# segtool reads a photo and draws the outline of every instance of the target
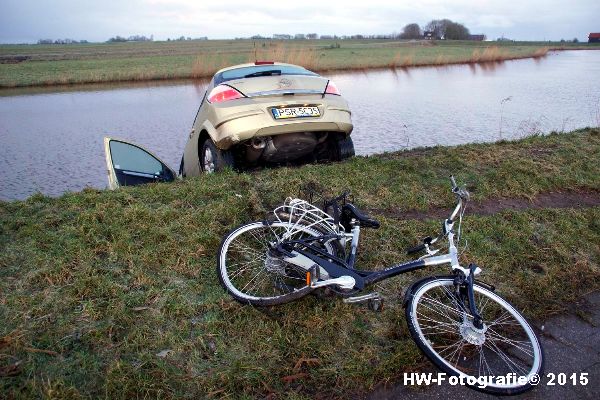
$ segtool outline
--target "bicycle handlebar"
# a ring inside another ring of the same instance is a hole
[[[348,197],[350,195],[350,191],[346,190],[345,190],[338,196],[331,199],[325,201],[325,204],[329,205],[333,205],[333,204],[343,200],[345,203],[345,201]]]
[[[420,252],[426,249],[426,248],[425,244],[421,244],[410,248],[406,250],[407,255],[409,255]]]
[[[452,185],[452,192],[456,194],[460,199],[461,200],[467,200],[469,199],[469,195],[468,191],[464,188],[460,188],[456,182],[456,181],[453,175],[451,175],[450,178]]]
[[[350,192],[347,190],[342,192],[339,196],[324,201],[323,208],[326,213],[328,208],[331,207],[333,212],[334,224],[337,225],[340,221],[340,213],[341,211],[339,203],[341,200],[345,204]]]
[[[469,194],[467,190],[459,187],[454,176],[451,174],[450,178],[452,186],[452,192],[457,196],[458,200],[457,204],[453,210],[449,218],[445,220],[443,225],[444,227],[442,232],[438,238],[441,237],[447,233],[445,227],[447,223],[453,223],[453,222],[463,207],[466,200],[467,202],[469,198]],[[416,253],[422,251],[426,249],[426,244],[431,244],[432,242],[431,238],[425,238],[424,243],[407,249],[407,254],[411,254]]]

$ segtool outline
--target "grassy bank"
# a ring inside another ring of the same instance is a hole
[[[274,169],[251,174],[230,173],[115,191],[90,190],[53,199],[37,195],[23,202],[0,203],[0,393],[9,398],[40,397],[172,398],[177,397],[254,398],[274,394],[279,398],[300,398],[314,395],[346,397],[349,392],[364,391],[423,365],[424,360],[410,340],[399,302],[399,292],[421,275],[447,272],[443,267],[406,275],[387,282],[380,289],[388,300],[384,313],[374,314],[360,306],[343,304],[340,300],[308,298],[276,309],[262,310],[234,303],[220,288],[215,271],[215,255],[222,235],[235,225],[258,218],[305,182],[316,182],[334,192],[349,187],[361,207],[384,210],[450,207],[453,203],[446,178],[451,172],[468,185],[475,201],[504,197],[532,198],[540,193],[561,191],[596,192],[600,190],[600,131],[591,129],[507,143],[467,145],[454,148],[437,148],[357,158],[340,164]],[[499,292],[516,304],[530,319],[564,311],[565,303],[600,286],[600,207],[511,211],[485,216],[469,215],[463,227],[469,243],[463,257],[484,267],[483,279],[497,285]],[[406,258],[403,249],[439,229],[439,220],[408,221],[380,217],[382,229],[364,232],[359,265],[375,269]]]
[[[0,87],[12,87],[67,84],[193,78],[210,77],[218,68],[259,59],[270,59],[300,64],[317,71],[416,66],[498,61],[502,60],[544,56],[551,49],[600,48],[594,45],[580,44],[520,42],[498,43],[450,41],[429,42],[408,42],[384,40],[342,40],[292,41],[213,40],[209,41],[157,42],[68,45],[0,45]]]

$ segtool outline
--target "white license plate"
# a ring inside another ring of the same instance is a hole
[[[310,117],[320,117],[320,111],[318,107],[312,106],[305,107],[296,107],[274,108],[272,109],[272,113],[275,119],[301,118]]]

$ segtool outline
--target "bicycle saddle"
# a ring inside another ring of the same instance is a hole
[[[371,218],[364,214],[359,210],[351,203],[346,203],[348,204],[343,205],[342,210],[341,222],[347,231],[351,231],[350,222],[353,218],[359,221],[361,227],[378,229],[380,227],[380,223],[376,220]]]

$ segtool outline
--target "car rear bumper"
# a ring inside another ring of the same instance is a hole
[[[248,104],[230,108],[233,112],[229,112],[227,107],[216,109],[218,123],[215,126],[216,134],[213,140],[218,147],[224,150],[228,149],[236,144],[250,139],[254,137],[273,136],[289,133],[304,132],[339,132],[348,135],[352,132],[353,126],[351,119],[351,113],[345,100],[338,96],[328,96],[324,98],[320,96],[299,96],[284,101],[265,98],[258,101],[254,98],[246,100]],[[297,106],[300,105],[312,105],[319,106],[321,117],[276,120],[271,113],[271,108],[285,106]]]

